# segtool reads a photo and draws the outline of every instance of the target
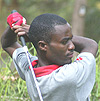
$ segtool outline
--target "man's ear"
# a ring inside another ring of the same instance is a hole
[[[38,48],[43,51],[46,51],[47,49],[47,43],[44,41],[39,41],[38,44]]]

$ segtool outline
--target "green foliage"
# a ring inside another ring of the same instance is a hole
[[[28,23],[31,23],[34,18],[39,15],[45,13],[53,13],[63,17],[69,22],[71,22],[72,15],[74,4],[74,0],[32,0],[28,1],[28,0],[27,1],[23,0],[19,0],[20,10],[21,14],[23,14],[27,20]],[[24,2],[24,6],[23,4]]]
[[[100,101],[100,41],[98,45],[99,48],[96,60],[96,80],[93,90],[91,94],[91,101]]]
[[[21,79],[18,74],[16,70],[15,69],[11,69],[11,66],[12,60],[1,48],[0,53],[0,61],[4,63],[0,66],[0,101],[31,101],[27,92],[26,82]],[[6,54],[6,57],[8,58],[4,59],[3,60],[2,54]]]
[[[27,43],[26,45],[28,46],[28,50],[32,55],[36,56],[37,54],[36,49],[35,49],[33,44],[31,43]]]
[[[85,21],[85,36],[93,39],[97,41],[97,43],[100,39],[100,30],[99,26],[100,24],[99,20],[100,16],[100,4],[99,6],[100,2],[99,0],[88,0],[87,9],[87,11]]]
[[[3,72],[0,71],[1,75],[0,76],[1,77],[0,82],[0,97],[1,101],[20,101],[18,100],[23,101],[24,100],[25,101],[29,101],[29,99],[30,99],[28,95],[25,81],[22,81],[22,79],[16,76],[12,75],[10,70],[8,69],[10,68],[0,68]]]
[[[3,29],[6,25],[7,27],[6,19],[9,14],[10,14],[11,10],[11,9],[15,9],[20,13],[26,18],[28,24],[30,24],[35,17],[41,14],[46,13],[53,13],[58,15],[64,18],[70,23],[72,23],[72,19],[74,7],[75,0],[2,0],[3,4],[1,8],[2,10],[1,19],[0,19],[2,27],[3,25],[2,29],[1,27],[2,33],[4,29]],[[100,30],[99,26],[100,24],[98,20],[99,20],[100,16],[100,0],[87,0],[87,10],[85,20],[85,26],[84,30],[85,30],[84,32],[86,37],[89,37],[97,41],[97,43],[100,39],[100,33],[99,35]]]

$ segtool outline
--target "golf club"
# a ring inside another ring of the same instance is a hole
[[[29,65],[31,70],[34,81],[34,82],[36,86],[37,91],[40,99],[40,101],[43,101],[43,99],[40,89],[38,85],[38,82],[37,82],[35,74],[32,66],[31,61],[29,54],[28,49],[26,45],[25,40],[23,36],[20,36],[20,39],[24,50],[26,54],[26,56],[28,60]],[[16,10],[12,10],[11,14],[12,13],[18,12]],[[22,23],[25,24],[25,22]],[[24,17],[24,19],[25,19],[25,18]]]

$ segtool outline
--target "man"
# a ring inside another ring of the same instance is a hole
[[[26,55],[22,47],[17,41],[17,35],[19,36],[23,35],[27,41],[31,41],[35,47],[37,52],[37,57],[35,56],[30,55],[32,63],[37,79],[43,98],[44,101],[89,101],[89,96],[93,87],[95,80],[95,57],[97,52],[98,46],[96,42],[94,40],[87,38],[79,36],[72,35],[72,30],[70,26],[66,20],[54,14],[42,14],[34,19],[30,26],[29,25],[15,26],[12,27],[12,31],[9,26],[2,36],[1,41],[2,46],[5,51],[12,57],[17,70],[22,79],[26,81],[28,92],[32,100],[33,101],[39,101],[39,98],[37,93],[36,88],[32,80],[34,80],[33,79],[30,74],[31,74],[28,62],[26,58]],[[80,53],[75,61],[72,64],[72,59],[74,50]]]

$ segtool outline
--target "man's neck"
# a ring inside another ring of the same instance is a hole
[[[40,58],[39,59],[38,57],[38,62],[37,67],[46,66],[50,64],[45,60]]]
[[[38,62],[37,67],[40,67],[49,65],[49,64],[44,54],[41,55],[37,54],[38,58]]]

